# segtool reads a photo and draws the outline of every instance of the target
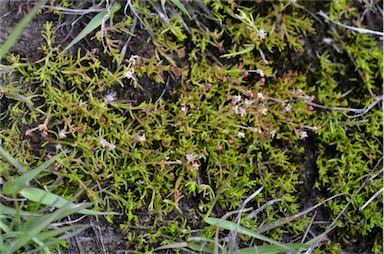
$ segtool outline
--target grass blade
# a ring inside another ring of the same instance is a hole
[[[255,48],[255,44],[245,44],[246,48],[245,48],[242,50],[238,52],[231,53],[222,55],[222,56],[219,57],[221,58],[225,58],[223,57],[229,58],[237,55],[241,55],[247,53],[251,51]]]
[[[42,5],[47,1],[45,0],[40,0],[35,6],[30,13],[29,13],[20,21],[16,27],[9,36],[8,38],[0,49],[0,61],[16,41],[19,36],[22,32],[27,24],[30,22],[40,9]]]
[[[35,213],[24,211],[20,209],[16,209],[14,208],[1,205],[0,206],[0,215],[8,214],[9,215],[14,215],[18,213],[19,215],[27,217],[37,217],[42,215],[40,215]]]
[[[92,19],[88,24],[75,38],[60,54],[61,55],[90,33],[97,28],[102,25],[103,22],[109,13],[105,11],[102,11],[93,18]],[[115,2],[112,7],[111,10],[111,14],[109,15],[113,16],[113,14],[121,8],[121,4],[117,2]]]
[[[29,185],[29,182],[33,179],[45,169],[49,167],[60,155],[61,157],[61,153],[54,156],[50,159],[38,167],[21,176],[15,178],[8,181],[4,183],[3,190],[3,194],[6,195],[13,195],[17,194],[20,190]],[[9,153],[10,158],[15,161]],[[16,165],[19,163],[15,164]]]
[[[235,223],[231,221],[224,220],[210,217],[205,220],[208,224],[232,231],[236,231],[241,234],[245,234],[246,235],[263,241],[268,242],[271,244],[282,247],[285,250],[294,251],[293,249],[286,244],[281,243],[265,236],[239,225],[239,226]]]
[[[64,206],[68,205],[68,207],[73,208],[80,206],[78,205],[73,203],[55,194],[47,192],[43,190],[37,188],[31,187],[24,187],[19,193],[19,194],[28,199],[32,201],[56,207],[56,208],[60,208]],[[120,213],[112,212],[105,212],[95,211],[87,209],[82,209],[78,211],[78,213],[90,215],[117,215]]]
[[[0,147],[0,155],[13,166],[18,170],[23,173],[25,173],[27,172],[24,166],[14,159],[12,155],[8,152],[6,150],[5,151],[1,145]],[[3,173],[2,171],[1,173]]]
[[[73,214],[84,208],[87,205],[80,205],[76,207],[70,207],[71,202],[69,202],[63,206],[59,209],[54,212],[38,218],[31,220],[24,224],[19,233],[20,233],[15,240],[11,246],[7,251],[7,253],[15,253],[21,248],[30,242],[34,238],[36,237],[53,222],[71,214]],[[77,198],[81,193],[81,192],[74,196],[73,200]]]
[[[180,1],[181,0],[171,0],[173,3],[174,4],[184,13],[191,19],[193,18],[190,16],[188,12],[184,6]]]
[[[315,209],[327,202],[343,194],[339,194],[329,198],[318,204],[294,215],[292,216],[278,219],[275,221],[265,224],[257,229],[257,233],[262,233],[275,228],[281,226],[294,220],[304,215],[305,215]]]
[[[258,246],[243,248],[241,249],[236,253],[241,254],[253,254],[257,253],[262,254],[275,254],[284,252],[286,249],[279,246],[273,245],[261,245],[263,246]],[[298,250],[301,248],[306,249],[310,245],[295,243],[288,243],[290,244],[285,244],[286,246],[296,250]]]

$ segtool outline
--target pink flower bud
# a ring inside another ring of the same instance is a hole
[[[211,83],[207,83],[206,85],[206,89],[209,89],[207,90],[211,89],[212,85]]]
[[[231,138],[229,141],[228,139],[228,144],[232,145],[234,142]]]
[[[244,71],[242,74],[243,77],[247,77],[249,75],[248,71]]]
[[[260,82],[263,83],[265,83],[265,78],[263,76],[261,79],[260,77]]]
[[[218,145],[217,148],[218,150],[222,150],[223,148],[223,146],[222,145]]]
[[[104,117],[102,117],[98,120],[101,122],[106,122],[106,118]]]

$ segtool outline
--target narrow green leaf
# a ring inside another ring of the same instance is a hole
[[[175,242],[177,243],[172,243],[156,248],[155,251],[163,250],[167,249],[182,248],[186,247],[189,245],[185,242]]]
[[[256,246],[244,248],[241,249],[236,253],[241,254],[256,254],[254,253],[263,254],[277,254],[286,251],[286,249],[279,246],[273,245],[263,245],[259,246]],[[296,250],[302,249],[301,250],[307,249],[310,245],[296,243],[288,243],[290,244],[285,244],[286,246]]]
[[[19,191],[19,194],[28,199],[35,202],[41,203],[47,205],[53,206],[57,208],[63,207],[63,206],[68,204],[68,202],[70,203],[68,207],[73,208],[79,206],[57,195],[52,193],[50,193],[40,189],[32,187],[26,187]],[[78,213],[90,215],[117,215],[120,213],[112,212],[105,212],[95,211],[87,209],[83,209],[79,211],[78,212]]]
[[[40,0],[34,7],[30,13],[29,13],[20,21],[16,27],[9,36],[8,38],[0,49],[0,61],[16,41],[19,36],[22,32],[27,24],[30,22],[40,9],[42,5],[47,1],[45,0]]]
[[[236,223],[229,221],[210,217],[205,220],[208,224],[232,231],[237,231],[237,232],[263,241],[268,242],[274,245],[282,247],[284,250],[288,250],[293,251],[293,249],[288,246],[287,245],[274,240],[263,235],[257,233],[251,230],[239,225],[239,227]]]
[[[78,42],[97,28],[100,27],[105,19],[108,18],[109,13],[105,11],[101,11],[103,12],[98,13],[87,25],[75,38],[60,54],[60,55],[67,51],[69,49]],[[111,10],[110,15],[113,16],[113,14],[121,8],[121,4],[117,2],[115,2],[112,7]]]
[[[27,217],[37,217],[42,215],[40,215],[35,213],[24,211],[20,209],[16,209],[12,207],[8,207],[6,206],[0,205],[0,214],[7,214],[15,216],[17,214]]]
[[[174,4],[184,13],[191,19],[191,17],[188,12],[184,6],[180,1],[181,0],[171,0],[173,3]]]
[[[4,223],[2,219],[0,217],[0,230],[6,233],[10,233],[12,230],[8,225]]]
[[[214,248],[209,245],[211,244],[207,244],[201,243],[200,244],[194,243],[189,243],[188,246],[191,250],[198,251],[200,253],[214,253]]]
[[[21,164],[13,158],[13,157],[10,153],[3,149],[3,148],[0,144],[0,155],[13,166],[18,170],[23,173],[27,172],[26,171],[26,168]]]
[[[225,58],[223,57],[229,58],[237,55],[241,55],[247,53],[251,51],[255,48],[255,44],[244,44],[245,48],[242,50],[238,52],[231,53],[222,55],[222,56],[219,57],[221,58]]]
[[[68,202],[63,206],[52,213],[43,216],[26,222],[24,223],[19,232],[19,234],[16,238],[14,242],[11,246],[7,251],[7,253],[14,253],[21,248],[27,244],[31,239],[35,237],[42,231],[48,227],[51,223],[67,216],[73,214],[87,206],[85,205],[80,205],[76,207],[70,207],[72,202]],[[76,194],[73,200],[79,196],[81,192]]]
[[[50,166],[60,155],[61,157],[61,153],[54,156],[50,159],[38,167],[21,176],[12,179],[4,183],[3,190],[3,194],[6,195],[12,195],[17,194],[20,190],[29,185],[29,182],[33,179],[44,170]]]
[[[166,14],[165,6],[166,0],[161,0],[161,4],[164,14]]]
[[[58,229],[46,231],[47,232],[42,232],[35,236],[36,238],[42,242],[47,242],[47,239],[57,237],[57,236],[75,229],[78,228],[85,229],[91,226],[81,225],[73,225],[71,226],[67,226],[58,228]]]
[[[257,233],[261,234],[262,233],[281,226],[290,222],[302,216],[307,214],[325,203],[333,199],[338,196],[342,195],[343,194],[339,194],[325,200],[320,203],[313,206],[303,211],[291,216],[278,219],[269,223],[267,223],[261,226],[257,229]]]
[[[66,234],[60,236],[49,240],[44,242],[44,246],[39,247],[35,249],[29,251],[24,254],[29,254],[42,253],[42,249],[48,247],[57,245],[60,242],[64,240],[66,240],[78,235],[85,230],[92,226],[79,225],[81,226],[69,226],[74,228],[67,230]],[[72,230],[72,232],[68,231],[71,230]],[[43,234],[46,232],[42,233]]]

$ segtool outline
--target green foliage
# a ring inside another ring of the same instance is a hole
[[[44,57],[31,63],[15,55],[8,55],[8,66],[2,65],[4,85],[0,87],[4,99],[0,135],[3,147],[27,167],[44,163],[50,157],[63,151],[69,152],[67,156],[58,158],[55,164],[34,179],[39,187],[50,186],[50,192],[69,199],[80,189],[86,189],[82,198],[95,202],[95,210],[123,212],[126,217],[120,228],[127,232],[128,241],[139,251],[153,251],[157,245],[178,242],[177,237],[188,238],[190,229],[203,226],[202,218],[219,217],[230,210],[237,209],[254,190],[264,185],[263,195],[252,198],[252,206],[258,208],[270,200],[279,200],[266,208],[267,213],[259,216],[254,223],[242,217],[247,227],[253,230],[264,221],[271,222],[296,213],[302,204],[303,188],[309,188],[304,173],[310,170],[303,158],[314,152],[318,173],[314,188],[322,192],[323,198],[313,198],[318,203],[329,196],[345,194],[326,204],[330,222],[334,220],[350,200],[355,197],[336,225],[344,229],[335,231],[342,244],[347,244],[352,236],[366,236],[381,228],[382,203],[379,199],[373,201],[362,211],[358,210],[383,184],[377,176],[382,155],[379,139],[382,133],[382,115],[379,107],[382,78],[382,55],[376,39],[368,35],[320,24],[310,14],[315,8],[309,3],[292,3],[285,1],[262,2],[249,7],[245,5],[236,6],[235,1],[204,1],[209,11],[205,11],[206,19],[201,18],[201,10],[192,4],[177,1],[156,3],[137,1],[129,6],[150,35],[143,46],[144,39],[139,37],[140,47],[135,47],[129,59],[123,50],[127,36],[145,36],[141,33],[126,32],[135,26],[136,18],[126,17],[117,11],[110,24],[94,36],[103,52],[99,55],[79,49],[76,55],[70,56],[54,44],[54,26],[47,22],[43,35],[47,44],[41,48]],[[327,3],[322,9],[335,19],[341,17],[340,22],[350,20],[358,26],[357,11],[353,3]],[[131,98],[129,93],[138,93],[151,81],[166,91],[170,82],[180,88],[165,97],[152,96],[150,100]],[[279,241],[287,235],[303,232],[308,220],[299,220],[267,233],[267,237]],[[323,251],[340,252],[340,244],[328,244]],[[8,164],[3,164],[0,170],[12,182]],[[317,42],[318,37],[331,37],[332,46]],[[377,235],[373,251],[380,252],[380,235]],[[211,239],[214,231],[208,226],[202,234]],[[167,18],[178,12],[189,19]],[[250,238],[243,237],[242,241],[249,244]],[[113,223],[113,216],[106,216],[107,220]],[[193,217],[192,221],[186,220],[185,215]],[[215,21],[211,27],[207,21]],[[354,195],[364,183],[362,190]],[[313,44],[309,53],[308,44]]]
[[[1,253],[37,252],[44,250],[45,253],[50,253],[49,248],[59,245],[63,245],[63,242],[70,237],[79,233],[88,227],[83,225],[57,227],[54,229],[50,229],[52,223],[75,213],[82,213],[96,215],[102,215],[106,213],[99,213],[86,209],[90,204],[85,204],[77,205],[45,190],[43,190],[29,186],[31,180],[44,170],[58,158],[62,154],[58,154],[38,167],[20,176],[14,177],[10,180],[2,179],[3,185],[1,193],[4,199],[0,205],[0,249]],[[7,152],[0,146],[0,152],[1,156],[21,172],[25,172],[24,168]],[[53,212],[43,212],[39,204],[43,204],[60,208]],[[18,194],[26,198],[22,203],[16,198]],[[14,207],[7,206],[7,201],[13,201]],[[72,200],[76,199],[80,194],[76,194]],[[23,209],[28,208],[30,211],[24,211]],[[36,201],[30,205],[29,201]]]

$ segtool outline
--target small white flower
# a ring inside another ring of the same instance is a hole
[[[261,105],[258,110],[258,112],[264,115],[268,115],[267,114],[268,109],[263,105]]]
[[[137,139],[139,142],[143,142],[147,140],[146,139],[145,134],[141,135],[138,135]]]
[[[106,99],[109,103],[115,101],[116,99],[116,92],[114,92],[107,94],[105,97]]]
[[[87,103],[82,101],[83,100],[79,100],[78,104],[76,104],[80,107],[88,108],[87,107]]]
[[[270,130],[270,136],[271,134],[272,138],[274,138],[276,134],[276,130],[272,130],[271,132]]]
[[[117,147],[113,144],[108,144],[108,150],[111,151],[115,149]]]
[[[62,130],[60,130],[59,134],[59,138],[62,139],[68,137],[66,136],[66,132],[63,128]]]
[[[289,112],[291,111],[292,107],[289,103],[284,107],[284,111]]]
[[[55,147],[56,150],[62,150],[62,147],[60,143],[58,143]]]
[[[239,95],[235,96],[233,96],[233,101],[236,103],[240,102],[242,99],[243,98]]]
[[[250,100],[246,99],[244,99],[244,104],[247,106],[251,105],[252,103]]]
[[[194,170],[197,170],[195,171],[199,170],[200,165],[198,163],[194,163],[193,166]]]
[[[300,89],[298,89],[294,91],[294,94],[298,95],[302,95],[305,93]]]
[[[294,4],[298,1],[296,0],[290,0],[291,3]]]
[[[239,131],[236,136],[239,138],[244,138],[245,137],[245,133]]]
[[[256,94],[258,95],[257,96],[259,100],[264,100],[265,99],[264,95],[260,92]]]
[[[255,72],[261,76],[259,77],[264,77],[265,74],[264,73],[261,69],[257,69]]]
[[[140,57],[136,55],[132,55],[129,59],[130,60],[128,60],[130,64],[135,65],[136,63],[136,59]]]
[[[188,113],[188,107],[184,106],[180,109],[180,110],[186,114]]]
[[[260,38],[258,39],[263,39],[266,35],[266,33],[264,29],[259,29],[257,33],[257,36]]]
[[[241,115],[239,116],[244,116],[246,114],[246,110],[244,108],[240,108],[239,111],[238,115],[239,114]]]
[[[109,145],[109,144],[105,139],[101,139],[100,138],[99,143],[103,148]]]
[[[186,155],[187,163],[193,162],[195,158],[196,157],[192,154],[188,154]]]
[[[240,107],[240,108],[237,106],[233,107],[232,108],[235,114],[240,114],[238,115],[244,116],[246,114],[246,110],[245,109]]]
[[[304,131],[299,130],[299,136],[301,140],[306,139],[304,138],[308,137],[307,133],[308,132]]]
[[[124,75],[125,75],[127,79],[133,79],[134,70],[132,67],[132,70],[130,70],[124,73]]]
[[[239,106],[234,106],[236,107],[232,107],[233,112],[238,115],[244,116],[247,112],[244,108],[239,108]]]

